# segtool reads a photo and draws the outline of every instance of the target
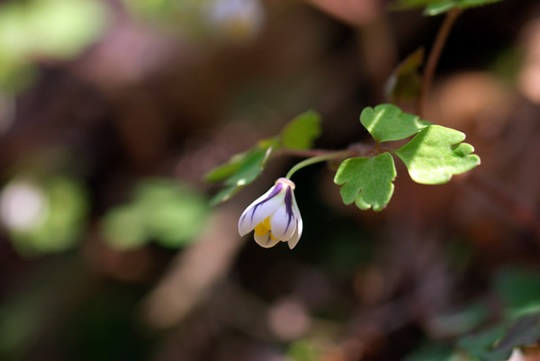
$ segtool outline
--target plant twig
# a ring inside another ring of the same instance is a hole
[[[298,163],[290,169],[285,177],[290,179],[295,172],[307,166],[321,162],[325,161],[353,156],[356,153],[348,149],[343,151],[329,152],[323,154],[306,159]]]
[[[436,37],[435,41],[427,59],[426,65],[424,69],[419,97],[418,96],[417,109],[417,114],[422,118],[425,114],[427,98],[429,94],[435,71],[441,54],[452,27],[458,17],[463,11],[463,9],[457,8],[448,11]]]

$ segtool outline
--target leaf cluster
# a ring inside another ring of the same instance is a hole
[[[474,149],[471,145],[462,142],[465,138],[464,134],[456,130],[432,124],[422,120],[417,116],[403,112],[396,106],[389,104],[385,104],[370,108],[365,108],[361,114],[360,121],[376,141],[378,150],[381,143],[406,139],[415,136],[399,149],[381,152],[375,156],[350,158],[341,163],[335,176],[334,182],[338,185],[342,185],[340,192],[345,205],[355,203],[357,207],[364,210],[371,208],[376,211],[380,211],[387,205],[391,198],[394,190],[393,182],[396,176],[396,170],[393,155],[401,159],[406,166],[410,176],[415,182],[422,184],[442,184],[447,182],[455,175],[463,173],[477,166],[480,162],[480,158],[472,153]]]

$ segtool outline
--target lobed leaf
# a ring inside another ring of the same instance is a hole
[[[453,175],[460,174],[472,169],[480,164],[480,159],[477,155],[471,154],[474,150],[472,145],[465,143],[461,143],[465,138],[465,134],[456,130],[436,125],[432,125],[425,128],[409,142],[394,152],[405,164],[411,177],[415,182],[423,184],[440,184],[448,182]]]
[[[376,141],[379,143],[404,139],[410,137],[432,123],[421,120],[418,116],[403,112],[399,107],[389,104],[382,104],[374,108],[368,107],[363,110],[360,117],[360,121]]]
[[[310,110],[299,115],[289,122],[284,128],[281,133],[281,138],[283,146],[290,149],[312,149],[315,139],[321,135],[321,124],[320,126],[321,119],[320,115],[314,111]]]
[[[354,202],[358,208],[365,210],[371,208],[375,211],[380,211],[387,205],[392,196],[394,188],[393,181],[396,176],[394,161],[390,153],[384,153],[374,157],[360,157],[347,159],[341,163],[335,175],[334,182],[338,185],[342,185],[340,192],[342,199],[345,204],[350,204]]]

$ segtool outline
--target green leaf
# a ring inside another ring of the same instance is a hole
[[[477,155],[471,154],[475,149],[469,144],[465,143],[461,143],[465,138],[465,134],[456,130],[435,125],[432,125],[425,128],[409,142],[394,152],[405,164],[411,177],[415,182],[423,184],[440,184],[448,182],[453,175],[460,174],[472,169],[480,164],[480,159]]]
[[[446,335],[461,335],[471,331],[483,324],[487,321],[490,315],[483,302],[476,302],[464,306],[461,308],[454,311],[436,315],[432,320],[431,323],[438,333]]]
[[[294,149],[309,149],[313,147],[314,140],[321,134],[321,116],[316,112],[311,110],[301,114],[296,117],[285,126],[281,133],[282,144],[285,148]]]
[[[530,310],[537,310],[540,306],[540,273],[521,269],[504,269],[499,272],[494,279],[493,284],[493,288],[498,296],[503,302],[507,310],[510,315],[518,315],[526,313]]]
[[[421,7],[425,7],[423,14],[429,16],[434,16],[442,14],[454,8],[460,8],[464,9],[472,7],[482,6],[502,1],[500,0],[398,0],[393,3],[391,7],[395,10],[403,10]]]
[[[248,155],[248,152],[233,155],[229,161],[213,169],[206,173],[204,177],[205,181],[210,183],[215,182],[221,181],[232,176],[241,166],[244,161]]]
[[[458,2],[454,0],[445,0],[443,1],[439,1],[435,3],[427,5],[425,9],[424,10],[424,15],[433,16],[439,15],[457,7],[458,7]]]
[[[497,343],[493,350],[495,353],[505,353],[509,355],[514,347],[518,347],[527,345],[536,344],[540,338],[540,313],[537,313],[524,316],[511,323],[507,328],[504,335]]]
[[[418,71],[423,62],[424,56],[424,49],[420,48],[408,56],[401,62],[388,79],[385,85],[385,96],[393,103],[400,103],[406,101],[414,100],[419,96],[421,85],[421,78]]]
[[[507,360],[511,354],[514,348],[534,344],[536,344],[540,338],[540,313],[536,313],[523,316],[509,323],[505,322],[478,333],[464,336],[459,339],[458,346],[472,356],[480,360],[487,361],[494,361]]]
[[[272,151],[273,147],[263,148],[258,146],[253,148],[243,156],[237,165],[225,170],[221,169],[221,174],[226,173],[227,177],[225,181],[226,188],[218,193],[211,199],[210,203],[214,205],[229,199],[233,195],[243,187],[251,183],[262,173],[264,166]]]
[[[396,172],[394,162],[390,153],[384,153],[374,157],[360,157],[347,159],[341,163],[334,178],[334,182],[338,185],[343,185],[340,190],[341,196],[345,204],[350,204],[354,202],[358,208],[365,210],[371,208],[375,211],[380,211],[387,205],[390,200],[393,193],[394,187],[392,183],[396,176]]]
[[[493,350],[498,340],[499,340],[504,336],[505,328],[499,325],[477,333],[471,334],[461,337],[458,341],[457,347],[465,351],[470,355],[480,360],[492,360],[494,361],[507,360],[510,353],[504,350],[495,351]]]
[[[422,129],[431,124],[431,123],[421,120],[418,116],[402,112],[400,108],[390,104],[382,104],[374,108],[368,107],[363,110],[360,117],[360,121],[378,143],[399,140],[407,138],[417,133]]]
[[[462,8],[466,8],[473,7],[482,6],[503,1],[501,0],[460,0],[458,5]]]
[[[453,356],[454,350],[443,344],[437,343],[432,341],[428,341],[423,344],[406,357],[404,361],[431,361],[435,360],[442,361],[451,361]]]

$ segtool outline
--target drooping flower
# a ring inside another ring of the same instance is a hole
[[[298,242],[302,234],[303,224],[300,212],[297,205],[294,195],[295,184],[290,180],[286,178],[279,178],[271,189],[257,199],[246,208],[240,217],[238,225],[238,229],[241,237],[254,230],[254,239],[261,247],[268,248],[275,246],[280,241],[288,243],[290,249],[294,248]]]

